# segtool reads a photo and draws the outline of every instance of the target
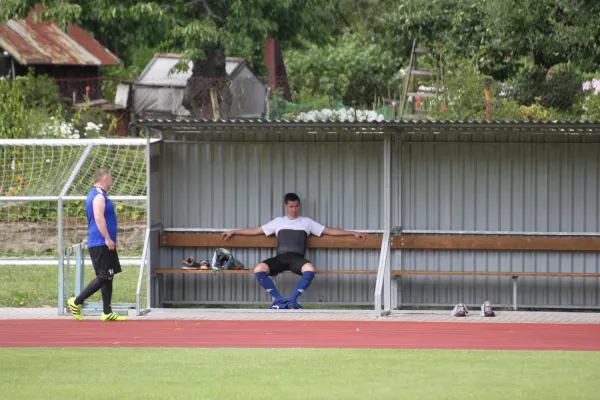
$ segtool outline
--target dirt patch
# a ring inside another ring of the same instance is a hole
[[[56,225],[20,222],[16,223],[6,223],[0,223],[0,230],[3,234],[3,238],[0,242],[0,257],[45,256],[56,256],[58,243],[58,229]],[[121,255],[129,254],[142,254],[146,226],[144,222],[137,222],[119,225],[118,240],[119,251]],[[64,239],[62,244],[66,247],[87,239],[87,226],[70,224],[63,228]]]

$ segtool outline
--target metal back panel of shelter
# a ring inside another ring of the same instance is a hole
[[[152,145],[151,172],[151,270],[180,269],[183,258],[210,259],[217,243],[212,240],[209,247],[165,243],[165,234],[210,234],[227,229],[257,226],[284,213],[283,194],[296,191],[302,200],[302,214],[331,227],[369,231],[380,242],[382,231],[395,226],[392,248],[392,274],[402,281],[391,286],[394,305],[450,306],[459,302],[475,305],[488,300],[498,305],[518,304],[533,307],[600,308],[600,241],[600,128],[589,124],[467,123],[318,123],[226,121],[138,121],[162,132],[163,141]],[[321,271],[356,271],[319,275],[303,298],[304,303],[372,305],[379,253],[378,243],[372,242],[364,248],[335,245],[330,248],[309,248],[307,255]],[[160,287],[154,286],[153,307],[173,303],[270,303],[268,296],[257,284],[252,274],[200,274],[166,273]],[[274,249],[263,242],[262,246],[230,248],[249,269],[272,254]],[[391,137],[390,189],[385,189],[384,137]],[[285,274],[276,280],[283,293],[293,290],[296,279]],[[510,273],[532,275],[519,279],[519,295],[511,291]],[[386,225],[386,200],[390,203],[391,221]],[[416,239],[411,245],[401,242],[401,237]],[[547,276],[560,272],[573,274],[561,276]]]

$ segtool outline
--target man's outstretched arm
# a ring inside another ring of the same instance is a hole
[[[264,234],[262,227],[256,227],[254,228],[250,228],[239,230],[234,230],[226,232],[223,233],[223,239],[226,240],[235,235],[248,236],[254,236]]]
[[[350,231],[334,228],[325,227],[323,231],[323,234],[333,236],[353,236],[360,240],[361,241],[365,241],[367,236],[366,234],[360,232]]]

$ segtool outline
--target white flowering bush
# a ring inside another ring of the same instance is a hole
[[[584,113],[582,117],[585,120],[600,120],[600,78],[594,78],[588,81],[584,81],[582,85],[582,89],[585,97],[584,98],[582,106]]]
[[[374,111],[366,110],[345,109],[341,109],[333,110],[329,109],[315,110],[300,113],[296,118],[297,121],[310,122],[341,121],[347,121],[352,122],[356,121],[361,122],[365,121],[370,122],[376,121],[379,122],[384,121],[384,116]]]
[[[80,130],[76,128],[77,123],[76,123],[75,119],[68,122],[65,121],[60,118],[50,117],[49,122],[43,125],[38,131],[36,136],[42,138],[78,139],[82,137]],[[83,137],[96,137],[102,135],[104,124],[100,123],[96,123],[89,121],[83,127]]]
[[[86,135],[93,134],[99,134],[103,126],[103,124],[96,124],[93,122],[88,122],[85,127],[84,129],[86,133]]]
[[[55,138],[76,139],[80,139],[79,130],[75,129],[73,123],[71,122],[62,121],[54,117],[50,117],[50,122],[42,126],[37,136],[41,138]]]

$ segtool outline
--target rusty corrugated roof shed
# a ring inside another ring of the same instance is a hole
[[[69,24],[68,33],[64,32],[54,21],[34,21],[34,14],[43,10],[42,6],[36,5],[25,20],[12,20],[0,24],[0,46],[22,65],[62,65],[85,66],[105,66],[118,64],[118,58],[81,28]]]

